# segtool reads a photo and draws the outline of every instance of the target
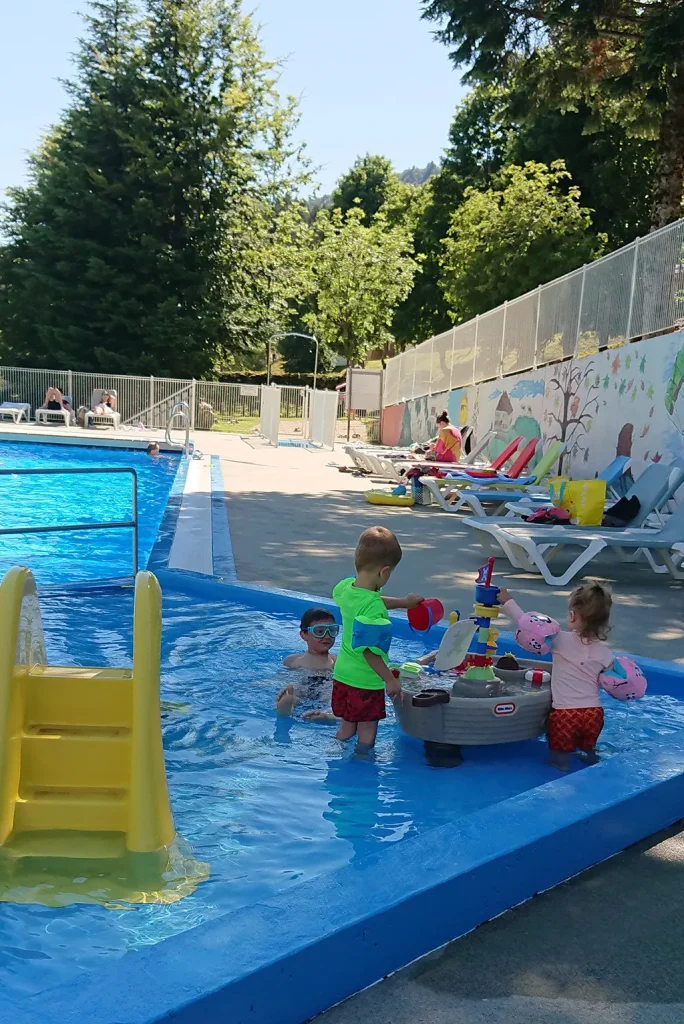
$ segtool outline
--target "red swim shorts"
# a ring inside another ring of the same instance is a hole
[[[604,724],[604,713],[601,707],[571,709],[552,709],[549,716],[547,727],[549,747],[552,751],[571,753],[578,749],[586,752],[594,749]]]
[[[331,706],[335,716],[351,723],[378,721],[386,717],[384,689],[364,689],[352,686],[335,680],[333,684]]]

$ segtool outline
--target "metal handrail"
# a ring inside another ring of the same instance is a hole
[[[48,468],[0,469],[0,476],[35,475],[60,475],[124,473],[132,474],[132,504],[133,518],[129,521],[118,521],[101,523],[56,525],[44,526],[0,528],[0,535],[7,535],[58,532],[68,532],[123,528],[131,528],[133,532],[133,575],[137,575],[139,562],[139,540],[137,486],[137,474],[134,469],[127,467],[82,467],[78,468]]]
[[[186,456],[189,456],[190,448],[189,436],[190,432],[190,412],[188,404],[183,401],[175,404],[168,416],[165,439],[167,444],[173,447],[183,448]],[[185,441],[184,446],[172,440],[170,432],[173,421],[178,417],[182,417],[185,425]]]

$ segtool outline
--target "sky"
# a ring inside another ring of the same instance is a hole
[[[262,26],[261,38],[268,56],[284,60],[280,90],[299,97],[302,116],[299,135],[307,144],[307,153],[317,168],[321,192],[328,192],[359,155],[369,152],[389,156],[398,171],[440,159],[456,104],[464,92],[444,46],[432,38],[433,26],[420,20],[420,0],[265,0],[254,0],[245,4]],[[25,181],[25,159],[48,127],[57,120],[66,100],[59,80],[71,74],[70,58],[82,29],[78,13],[86,9],[85,0],[0,0],[0,94],[3,98],[0,155],[0,190]]]

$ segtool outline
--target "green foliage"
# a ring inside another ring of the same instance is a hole
[[[144,0],[141,21],[136,20],[137,7],[125,0],[102,0],[91,5],[67,112],[30,163],[29,186],[12,190],[4,224],[9,243],[0,251],[0,354],[9,363],[202,377],[230,353],[255,346],[254,326],[266,304],[279,324],[293,287],[287,270],[284,299],[275,280],[264,298],[260,270],[282,259],[283,236],[297,230],[284,212],[298,181],[297,153],[287,142],[296,116],[291,104],[281,106],[275,93],[273,64],[264,58],[248,18],[243,17],[238,0]]]
[[[315,343],[310,339],[289,335],[280,339],[277,344],[284,368],[287,373],[312,373],[315,365]],[[332,370],[334,361],[333,352],[327,344],[319,340],[318,366],[317,371],[321,374],[329,374]]]
[[[357,206],[364,212],[364,223],[368,224],[389,198],[393,187],[398,181],[390,160],[382,156],[368,154],[357,159],[350,171],[341,177],[333,193],[332,200],[333,207],[339,209],[344,213]]]
[[[453,215],[444,250],[442,283],[449,307],[458,322],[484,312],[600,255],[600,243],[592,233],[590,211],[580,205],[579,190],[574,186],[567,188],[568,175],[560,162],[548,166],[530,162],[523,167],[511,165],[494,175],[491,187],[484,190],[466,189],[464,201]]]
[[[468,81],[506,83],[512,74],[523,75],[545,101],[551,97],[561,109],[576,109],[583,102],[591,111],[595,128],[619,123],[628,135],[658,140],[651,180],[652,201],[651,224],[658,227],[680,217],[684,179],[684,5],[660,0],[647,3],[611,0],[571,3],[561,0],[504,0],[483,5],[482,0],[423,0],[424,16],[440,23],[439,37],[452,48],[452,58],[457,66],[468,66]]]
[[[389,330],[395,308],[409,292],[417,266],[410,254],[412,249],[409,235],[402,227],[389,225],[382,213],[376,215],[369,227],[364,225],[364,212],[359,208],[352,208],[345,214],[339,209],[320,212],[315,223],[319,238],[313,272],[315,284],[315,309],[304,317],[312,330],[352,365],[362,362],[371,349],[382,347],[390,337]]]

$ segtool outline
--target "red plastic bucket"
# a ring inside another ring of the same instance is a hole
[[[407,615],[410,626],[415,630],[419,632],[427,632],[432,626],[440,621],[444,614],[444,610],[443,606],[439,600],[435,598],[427,598],[420,605],[407,611]]]

